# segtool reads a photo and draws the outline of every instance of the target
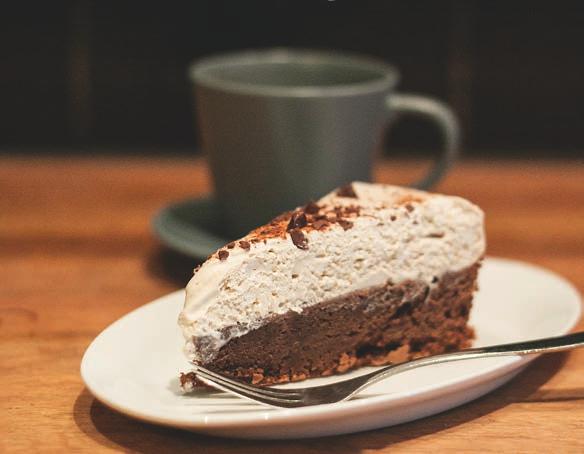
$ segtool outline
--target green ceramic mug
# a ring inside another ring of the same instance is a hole
[[[457,156],[459,147],[459,127],[453,112],[441,102],[422,96],[394,92],[400,75],[392,65],[367,57],[319,51],[275,49],[256,51],[247,51],[202,59],[190,66],[190,77],[194,83],[197,113],[203,148],[207,152],[214,181],[216,198],[230,234],[239,234],[264,223],[278,213],[319,197],[334,188],[354,180],[368,181],[371,177],[373,151],[384,125],[392,115],[404,113],[424,116],[435,121],[443,132],[444,150],[427,175],[413,186],[426,189],[435,184],[446,172]]]

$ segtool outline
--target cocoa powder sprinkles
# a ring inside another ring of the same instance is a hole
[[[296,247],[304,250],[308,249],[308,242],[307,233],[314,231],[323,231],[337,225],[345,230],[352,228],[354,224],[354,220],[359,217],[361,208],[358,204],[340,205],[318,204],[311,200],[306,205],[295,210],[286,212],[276,217],[266,224],[257,228],[248,234],[245,239],[239,240],[237,244],[244,250],[250,250],[250,245],[260,242],[265,242],[272,238],[287,238],[288,232]],[[351,183],[336,190],[335,194],[342,197],[357,198]],[[233,243],[229,243],[226,248],[231,249]]]

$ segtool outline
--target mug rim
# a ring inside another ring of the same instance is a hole
[[[247,50],[204,57],[194,62],[189,66],[188,73],[190,80],[197,85],[234,93],[261,96],[296,97],[312,97],[351,96],[375,93],[386,90],[391,90],[396,86],[400,78],[399,71],[394,66],[374,57],[335,51],[281,48],[271,48],[273,49]],[[291,86],[282,85],[276,86],[263,83],[253,83],[230,80],[214,77],[211,73],[213,69],[228,66],[242,66],[263,63],[286,63],[289,62],[318,63],[328,63],[370,69],[379,73],[379,77],[370,80],[333,85]]]

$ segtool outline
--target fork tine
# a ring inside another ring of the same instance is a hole
[[[249,400],[253,402],[258,403],[265,405],[273,405],[270,401],[266,401],[262,398],[257,397],[246,394],[246,391],[239,391],[225,385],[221,384],[206,376],[201,374],[197,376],[198,379],[207,385],[219,391],[224,392],[232,396],[242,398],[245,400]]]
[[[195,373],[196,375],[198,370],[203,372],[210,376],[231,384],[235,386],[244,388],[250,391],[264,394],[276,397],[301,397],[301,393],[296,390],[291,390],[270,388],[266,388],[252,385],[236,380],[230,378],[203,367],[197,365],[195,368]]]
[[[283,393],[270,395],[263,388],[246,385],[222,376],[219,374],[212,374],[207,370],[199,370],[194,373],[215,383],[228,387],[231,389],[246,393],[251,395],[269,399],[288,401],[301,399],[301,395],[295,394],[291,395]]]
[[[259,393],[246,389],[240,387],[208,375],[201,371],[201,373],[196,373],[199,379],[211,386],[253,401],[273,406],[284,407],[293,407],[302,405],[301,400],[287,397],[275,397]]]

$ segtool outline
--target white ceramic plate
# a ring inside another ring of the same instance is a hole
[[[247,438],[283,438],[310,437],[354,432],[394,425],[434,414],[467,402],[495,389],[515,376],[533,357],[510,357],[478,359],[426,367],[395,376],[373,386],[351,401],[297,409],[273,409],[221,393],[202,391],[187,395],[181,394],[177,378],[180,371],[189,371],[189,365],[182,353],[183,339],[175,321],[183,303],[183,291],[178,291],[139,308],[114,323],[101,333],[88,348],[81,363],[81,374],[87,387],[95,397],[105,404],[132,417],[151,422],[216,435]],[[487,258],[482,268],[471,320],[477,332],[476,345],[503,343],[566,334],[579,320],[581,308],[580,297],[574,287],[564,279],[546,270],[526,264],[508,260]],[[301,382],[298,387],[335,381],[339,376]],[[365,372],[369,368],[353,372],[350,376]]]

